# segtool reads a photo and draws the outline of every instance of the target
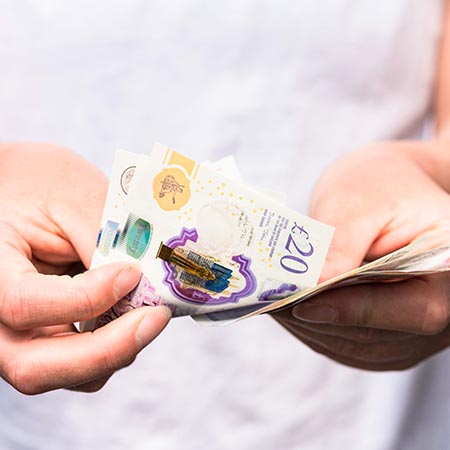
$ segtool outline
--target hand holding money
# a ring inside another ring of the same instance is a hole
[[[450,168],[447,151],[441,144],[405,143],[382,145],[352,154],[339,161],[322,176],[313,196],[311,209],[313,217],[335,226],[336,230],[323,272],[323,281],[357,267],[365,260],[380,257],[412,241],[428,235],[441,236],[444,242],[450,235],[450,197],[446,189],[447,177],[443,176]],[[340,288],[322,293],[306,302],[276,314],[277,319],[296,336],[315,350],[347,365],[372,370],[396,370],[410,367],[450,345],[450,274],[443,272],[394,283],[372,283]],[[445,252],[433,262],[429,257],[428,263],[440,265],[444,269],[449,266]],[[428,261],[422,260],[419,264],[424,268]]]
[[[290,294],[315,286],[320,274],[332,234],[332,228],[291,210],[272,197],[240,182],[235,166],[225,161],[215,165],[201,164],[174,150],[157,143],[149,156],[119,151],[116,156],[92,267],[97,267],[113,261],[139,262],[143,271],[142,281],[134,291],[97,320],[83,324],[83,329],[94,329],[106,324],[130,310],[145,305],[168,305],[175,316],[190,315],[203,322],[220,322],[244,316]]]
[[[168,320],[167,310],[143,308],[93,333],[79,333],[72,323],[98,316],[131,290],[139,282],[140,270],[136,265],[119,263],[84,272],[83,264],[88,266],[92,254],[108,181],[99,170],[80,157],[62,148],[43,144],[0,144],[0,205],[2,210],[0,247],[2,255],[0,277],[0,376],[22,393],[35,394],[63,387],[91,392],[100,389],[115,371],[130,363],[139,351],[163,329]]]
[[[138,287],[101,317],[83,325],[86,330],[103,326],[128,311],[144,305],[168,305],[176,316],[190,315],[202,323],[229,323],[235,320],[281,309],[306,300],[326,290],[339,286],[372,281],[390,281],[448,270],[449,246],[438,231],[425,226],[421,228],[422,234],[434,233],[425,239],[406,245],[421,234],[407,233],[398,241],[388,241],[388,246],[382,247],[378,238],[376,245],[371,244],[381,230],[394,223],[388,203],[366,204],[363,197],[356,200],[362,205],[372,206],[360,216],[353,217],[348,228],[346,212],[350,214],[355,210],[355,204],[347,204],[336,198],[333,186],[342,182],[342,178],[334,179],[325,204],[331,205],[324,218],[339,225],[340,231],[329,255],[325,273],[337,275],[316,286],[332,235],[331,227],[292,211],[272,197],[247,186],[236,175],[230,164],[203,165],[167,147],[156,144],[149,156],[123,152],[117,153],[93,263],[94,267],[113,261],[139,261],[144,275]],[[392,162],[388,161],[374,177],[373,192],[388,198],[389,188],[384,193],[378,185]],[[434,185],[412,162],[414,179]],[[360,265],[369,247],[373,247],[368,255],[384,256],[370,264]],[[370,221],[365,233],[357,233],[356,225],[364,226],[367,216]],[[356,155],[352,160],[352,170],[362,172]],[[402,190],[394,193],[402,198],[409,190],[401,184]],[[343,185],[351,191],[351,182]],[[364,185],[362,179],[360,193]]]

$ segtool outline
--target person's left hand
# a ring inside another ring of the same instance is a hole
[[[439,161],[431,162],[435,154],[432,144],[409,143],[405,144],[385,144],[355,153],[340,160],[327,171],[317,185],[312,202],[312,217],[334,226],[336,230],[321,279],[322,281],[359,266],[364,259],[372,260],[407,244],[413,240],[434,230],[450,233],[450,197],[440,184],[439,176],[434,176],[433,169]],[[396,370],[409,368],[450,345],[450,274],[442,273],[394,283],[367,284],[340,288],[326,292],[301,304],[274,314],[275,318],[287,329],[314,350],[346,365],[369,370]]]

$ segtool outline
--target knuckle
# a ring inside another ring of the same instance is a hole
[[[95,307],[95,303],[93,299],[86,289],[82,289],[81,291],[81,296],[82,300],[79,304],[83,305],[83,312],[85,315],[86,313],[88,318],[93,318],[97,316],[98,312]],[[76,293],[72,294],[77,297],[79,297]]]
[[[37,380],[39,376],[32,363],[28,362],[27,359],[14,357],[10,359],[5,370],[7,381],[19,392],[26,395],[35,395],[44,392]]]
[[[426,298],[425,312],[424,313],[422,322],[420,326],[420,332],[424,334],[431,334],[429,335],[437,334],[444,330],[448,325],[450,318],[450,305],[447,299],[443,296],[431,296]]]
[[[72,278],[68,275],[59,276],[60,279],[65,279],[67,282],[66,286],[64,290],[63,296],[68,305],[72,308],[77,317],[78,317],[82,320],[90,319],[96,317],[99,313],[96,307],[95,299],[86,287],[80,282],[78,277],[84,276],[83,274],[79,274]]]
[[[96,317],[99,313],[96,303],[95,299],[86,287],[81,282],[81,278],[84,274],[79,274],[74,277],[74,280],[76,280],[75,289],[71,289],[68,293],[68,297],[70,297],[71,304],[78,305],[79,309],[79,315],[80,315],[86,318],[92,318]]]
[[[15,330],[23,330],[29,328],[32,322],[29,306],[26,297],[26,293],[18,283],[17,287],[13,287],[7,290],[0,298],[0,321],[9,328]]]

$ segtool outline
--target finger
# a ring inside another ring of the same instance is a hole
[[[289,324],[300,329],[307,330],[332,337],[337,337],[361,343],[390,342],[402,341],[414,338],[418,335],[408,333],[380,330],[372,328],[344,326],[336,326],[325,324],[317,324],[305,322],[288,316],[280,316],[275,318],[282,324]]]
[[[43,227],[38,227],[40,232],[28,240],[33,243],[33,252],[41,259],[54,262],[61,258],[63,262],[72,262],[80,257],[85,267],[89,267],[95,246],[108,186],[108,181],[105,175],[94,165],[75,153],[67,149],[46,144],[32,144],[33,151],[40,154],[41,158],[45,159],[48,170],[41,174],[40,183],[44,185],[52,184],[48,188],[49,194],[43,211],[48,219]],[[29,221],[17,224],[20,234],[27,237],[33,229],[29,225],[35,221],[36,217],[32,216]],[[24,161],[16,157],[18,170],[22,170],[21,164],[30,164],[24,151]],[[10,151],[19,152],[22,150],[8,144]],[[47,173],[52,173],[50,181]],[[31,191],[34,186],[27,186]],[[61,165],[61,160],[65,162],[64,166]],[[55,185],[59,189],[52,189]],[[9,171],[14,174],[14,169]]]
[[[324,173],[314,191],[311,204],[311,216],[336,228],[335,233],[321,278],[324,280],[359,266],[366,256],[372,259],[382,256],[406,245],[418,236],[436,227],[438,222],[448,220],[446,212],[450,206],[450,197],[412,161],[404,156],[382,145],[350,154],[336,163]],[[407,179],[415,179],[413,184],[399,181],[399,176]],[[394,184],[385,183],[387,179],[397,180]]]
[[[319,282],[322,282],[341,274],[348,272],[360,266],[377,236],[378,230],[383,224],[375,225],[378,220],[374,221],[371,217],[363,218],[354,218],[342,215],[338,219],[332,218],[325,214],[316,215],[317,220],[333,226],[335,230],[320,277]],[[343,224],[340,219],[345,217],[349,224]]]
[[[89,382],[72,386],[66,387],[66,389],[79,392],[89,393],[93,393],[97,392],[102,389],[113,375],[113,371],[112,373],[98,378]],[[133,358],[130,362],[123,367],[124,368],[130,366],[134,362],[135,358]]]
[[[413,351],[411,347],[411,343],[407,341],[383,342],[378,341],[373,343],[361,342],[323,334],[302,328],[298,327],[295,330],[296,335],[306,339],[323,347],[333,353],[338,355],[356,360],[375,363],[387,363],[400,360],[409,359],[413,356]]]
[[[27,272],[0,273],[0,322],[14,329],[25,329],[43,326],[63,324],[87,320],[97,316],[103,313],[136,286],[141,276],[141,271],[138,266],[127,263],[113,263],[73,276],[44,275],[36,272],[34,268],[29,268]]]
[[[77,328],[72,324],[68,324],[66,325],[62,325],[46,327],[35,328],[28,331],[26,333],[32,339],[34,339],[45,336],[49,337],[52,336],[63,336],[73,334],[78,332]],[[67,387],[68,390],[71,390],[81,392],[91,393],[99,391],[107,382],[111,377],[114,373],[111,373],[106,376],[101,377],[97,379],[84,384]],[[21,333],[23,337],[25,333]]]
[[[101,221],[101,214],[104,205],[108,187],[107,177],[95,166],[89,163],[81,156],[66,150],[71,162],[71,169],[65,176],[65,186],[78,186],[71,194],[67,196],[67,191],[62,192],[61,195],[55,194],[51,209],[51,216],[59,226],[62,232],[73,247],[86,267],[89,267],[95,247]]]
[[[295,327],[288,324],[285,327],[290,333],[309,347],[314,351],[331,359],[341,364],[351,367],[365,370],[376,371],[399,370],[407,369],[416,365],[418,361],[417,359],[409,358],[402,359],[385,362],[377,360],[378,361],[372,361],[356,359],[352,356],[345,356],[329,349],[322,345],[310,340],[307,338],[300,335]]]
[[[310,212],[312,217],[335,228],[334,234],[321,275],[320,282],[358,267],[364,259],[370,247],[380,233],[392,218],[391,210],[378,201],[371,201],[377,199],[379,193],[359,177],[341,176],[348,172],[348,160],[336,164],[334,168],[325,172],[315,190],[312,197]],[[358,171],[358,156],[356,153],[353,157],[356,165],[352,173],[358,174],[362,171],[360,167]]]
[[[165,307],[145,307],[134,310],[105,326],[93,332],[41,338],[25,343],[17,340],[17,333],[2,326],[0,336],[5,350],[0,357],[0,365],[3,378],[19,391],[26,394],[36,394],[64,387],[81,385],[107,376],[130,363],[142,349],[152,341],[166,326],[170,318],[170,310]]]
[[[449,283],[449,274],[443,273],[420,278],[415,278],[397,283],[387,283],[369,284],[340,288],[321,294],[310,301],[295,306],[292,310],[294,317],[302,321],[317,323],[326,323],[336,325],[344,325],[391,330],[422,334],[436,334],[442,331],[448,325],[450,318]]]
[[[300,333],[298,329],[290,324],[286,324],[285,328],[295,336],[315,351],[328,357],[342,364],[366,370],[402,370],[410,368],[430,357],[448,348],[450,344],[450,327],[448,327],[442,332],[437,335],[429,336],[419,336],[402,343],[402,347],[406,348],[405,354],[405,358],[394,359],[394,353],[399,351],[398,347],[391,351],[388,344],[386,344],[386,353],[391,356],[383,361],[377,355],[378,349],[363,350],[364,345],[360,344],[360,348],[354,352],[347,348],[348,343],[340,344],[336,344],[326,343],[321,340],[305,334]],[[364,353],[365,358],[361,357],[357,357]],[[372,352],[377,356],[373,359]],[[341,347],[345,350],[341,352]]]

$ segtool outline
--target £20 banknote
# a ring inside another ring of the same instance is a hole
[[[168,305],[175,316],[191,315],[198,322],[206,324],[224,324],[263,313],[272,312],[309,299],[327,290],[347,285],[372,282],[389,282],[450,270],[450,245],[446,233],[438,232],[431,233],[392,253],[321,283],[317,283],[333,233],[332,228],[287,208],[279,194],[255,189],[244,184],[232,159],[226,159],[210,164],[200,164],[167,147],[156,144],[149,156],[117,151],[92,267],[115,261],[139,261],[144,273],[137,287],[101,316],[84,324],[82,328],[89,330],[103,325],[132,309],[147,305]]]
[[[93,329],[105,324],[131,309],[146,305],[168,305],[175,316],[191,315],[205,321],[221,321],[214,314],[238,309],[240,317],[296,293],[309,289],[317,284],[333,234],[333,228],[288,208],[273,194],[247,186],[240,180],[236,169],[230,161],[212,164],[201,164],[174,150],[156,143],[148,156],[118,150],[115,159],[96,248],[91,268],[115,261],[131,261],[140,263],[143,275],[137,287],[102,316],[85,324],[83,329]]]

